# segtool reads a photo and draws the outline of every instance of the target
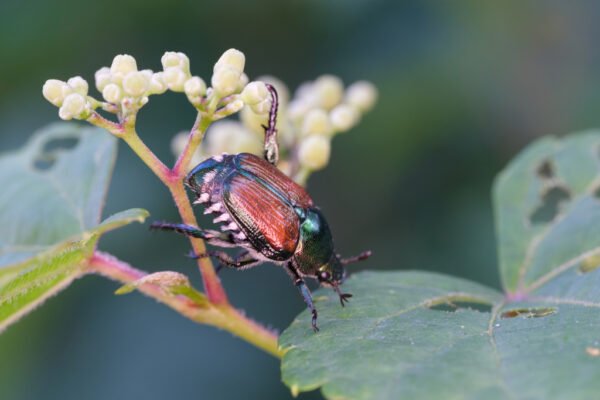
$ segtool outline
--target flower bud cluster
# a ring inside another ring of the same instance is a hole
[[[311,82],[305,83],[298,88],[294,98],[289,105],[288,115],[299,137],[298,159],[301,166],[311,171],[322,169],[327,165],[331,152],[331,146],[330,142],[333,135],[347,131],[356,125],[361,120],[362,114],[372,108],[376,100],[377,92],[375,88],[371,83],[363,81],[357,82],[345,89],[341,80],[337,77],[330,75],[324,75]]]
[[[278,140],[282,157],[279,165],[286,173],[296,176],[301,182],[312,172],[323,168],[328,164],[331,153],[331,140],[335,134],[349,130],[359,122],[362,114],[372,108],[377,98],[377,91],[371,83],[363,81],[357,82],[345,88],[340,78],[326,74],[313,81],[301,85],[291,102],[288,87],[278,79],[268,76],[260,77],[244,86],[240,93],[229,98],[244,104],[240,114],[241,122],[219,121],[210,128],[206,138],[194,160],[198,162],[207,157],[225,152],[231,154],[246,152],[263,155],[264,136],[272,103],[271,93],[268,89],[267,84],[274,86],[279,98],[277,121]],[[232,69],[243,67],[243,55],[238,57],[241,53],[231,50],[223,55],[215,67],[215,72],[229,62]],[[179,154],[185,144],[185,134],[176,138],[173,143],[175,153]],[[234,84],[230,83],[227,93],[231,93]]]
[[[71,78],[66,82],[60,80],[52,79],[45,82],[42,92],[44,97],[51,103],[59,108],[59,115],[62,120],[78,119],[86,119],[92,109],[91,99],[88,98],[88,83],[82,78],[77,76]]]
[[[297,90],[293,99],[289,101],[288,89],[280,82],[269,77],[261,79],[274,85],[280,95],[279,109],[277,125],[280,145],[285,148],[294,146],[298,149],[295,153],[301,167],[311,171],[322,169],[327,165],[331,152],[331,139],[335,134],[347,131],[359,123],[362,115],[373,107],[377,97],[377,91],[371,83],[363,81],[357,82],[346,88],[338,77],[330,75],[324,75],[313,81],[302,84]],[[263,84],[259,81],[248,84],[241,95],[246,105],[241,114],[241,120],[249,129],[261,136],[264,132],[263,126],[267,123],[268,114],[270,107],[270,96]]]
[[[166,89],[160,74],[148,69],[139,71],[134,57],[125,54],[115,56],[110,67],[103,67],[96,72],[95,77],[95,81],[98,91],[102,93],[102,96],[107,103],[123,108],[122,112],[130,109],[137,109],[147,103],[149,95],[163,93]]]

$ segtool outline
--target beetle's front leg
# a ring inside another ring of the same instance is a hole
[[[276,90],[271,84],[266,84],[266,86],[271,95],[271,107],[269,113],[268,126],[263,125],[265,132],[264,155],[266,160],[273,165],[276,165],[278,161],[279,153],[276,135],[277,136],[276,123],[278,108],[278,95]]]
[[[311,312],[312,316],[312,326],[314,331],[316,332],[320,331],[317,325],[317,311],[314,305],[311,293],[308,287],[305,282],[292,264],[291,262],[286,265],[286,270],[290,276],[294,281],[294,283],[299,290],[308,308]]]
[[[211,230],[206,230],[186,224],[176,223],[155,222],[150,225],[150,230],[156,230],[173,231],[189,237],[193,237],[203,239],[209,244],[222,247],[230,247],[238,245],[235,242],[232,234],[228,233]]]

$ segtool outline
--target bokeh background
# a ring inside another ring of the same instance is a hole
[[[245,51],[250,78],[267,73],[283,79],[292,88],[323,73],[336,73],[348,83],[360,79],[372,80],[380,90],[379,103],[357,128],[335,138],[330,168],[311,177],[309,189],[328,217],[340,252],[349,256],[369,247],[375,255],[358,269],[420,269],[444,272],[498,287],[490,190],[495,174],[523,147],[540,135],[562,134],[599,125],[600,96],[599,3],[550,1],[464,2],[371,0],[217,1],[110,0],[93,2],[69,0],[0,0],[0,152],[19,147],[35,129],[58,119],[55,109],[41,97],[41,87],[46,78],[65,78],[80,74],[92,82],[95,69],[109,64],[116,53],[132,53],[143,67],[160,70],[160,57],[165,50],[185,51],[191,58],[192,72],[207,79],[218,56],[230,46]],[[114,297],[115,283],[96,277],[86,277],[0,336],[0,399],[180,399],[290,399],[290,393],[280,382],[278,361],[228,334],[195,324],[138,294]],[[244,272],[224,271],[221,276],[233,302],[254,318],[281,330],[305,307],[285,273],[270,265]],[[150,234],[145,226],[133,225],[105,237],[100,247],[145,270],[173,269],[189,274],[200,285],[193,263],[186,259],[187,241],[175,235]],[[121,147],[104,215],[131,207],[146,207],[155,219],[176,220],[176,214],[167,192],[126,147]],[[140,114],[140,134],[163,159],[171,161],[170,140],[174,133],[191,127],[194,115],[184,96],[171,94],[154,98]],[[317,391],[300,398],[321,399]]]

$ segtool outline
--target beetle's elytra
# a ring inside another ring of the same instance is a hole
[[[342,259],[335,253],[332,236],[326,219],[305,190],[276,168],[278,151],[275,139],[275,118],[277,107],[277,96],[274,88],[269,85],[273,101],[268,125],[265,129],[265,159],[246,153],[232,155],[224,154],[207,159],[194,168],[186,177],[186,184],[196,196],[194,203],[205,206],[204,214],[215,215],[213,222],[220,225],[221,231],[207,230],[185,224],[153,223],[151,228],[178,232],[185,235],[204,239],[209,244],[221,247],[238,247],[243,250],[234,258],[221,251],[211,251],[194,257],[215,257],[221,265],[237,269],[246,269],[267,261],[282,265],[298,287],[312,315],[312,327],[317,331],[317,312],[313,304],[311,294],[304,280],[305,276],[315,278],[323,285],[331,286],[339,295],[342,307],[351,295],[341,292],[339,288],[345,277],[344,265],[367,258],[371,252],[365,252],[355,258]]]

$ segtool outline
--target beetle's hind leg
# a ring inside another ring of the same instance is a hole
[[[312,316],[311,324],[314,331],[316,332],[320,331],[317,325],[317,311],[314,305],[311,293],[309,289],[304,280],[292,264],[291,262],[286,264],[286,270],[290,276],[293,280],[295,285],[300,292],[308,308],[311,312]]]
[[[224,247],[238,246],[232,234],[227,232],[222,232],[211,230],[200,229],[200,228],[185,224],[175,223],[155,222],[150,225],[151,230],[173,231],[189,237],[199,238],[203,239],[208,243],[215,246]]]
[[[196,259],[200,258],[213,257],[218,260],[219,263],[215,270],[219,272],[224,266],[229,268],[238,269],[247,269],[252,267],[258,265],[261,261],[254,258],[247,250],[244,250],[236,256],[232,257],[226,253],[221,251],[208,251],[204,253],[196,255],[195,253],[190,254],[190,257]]]

